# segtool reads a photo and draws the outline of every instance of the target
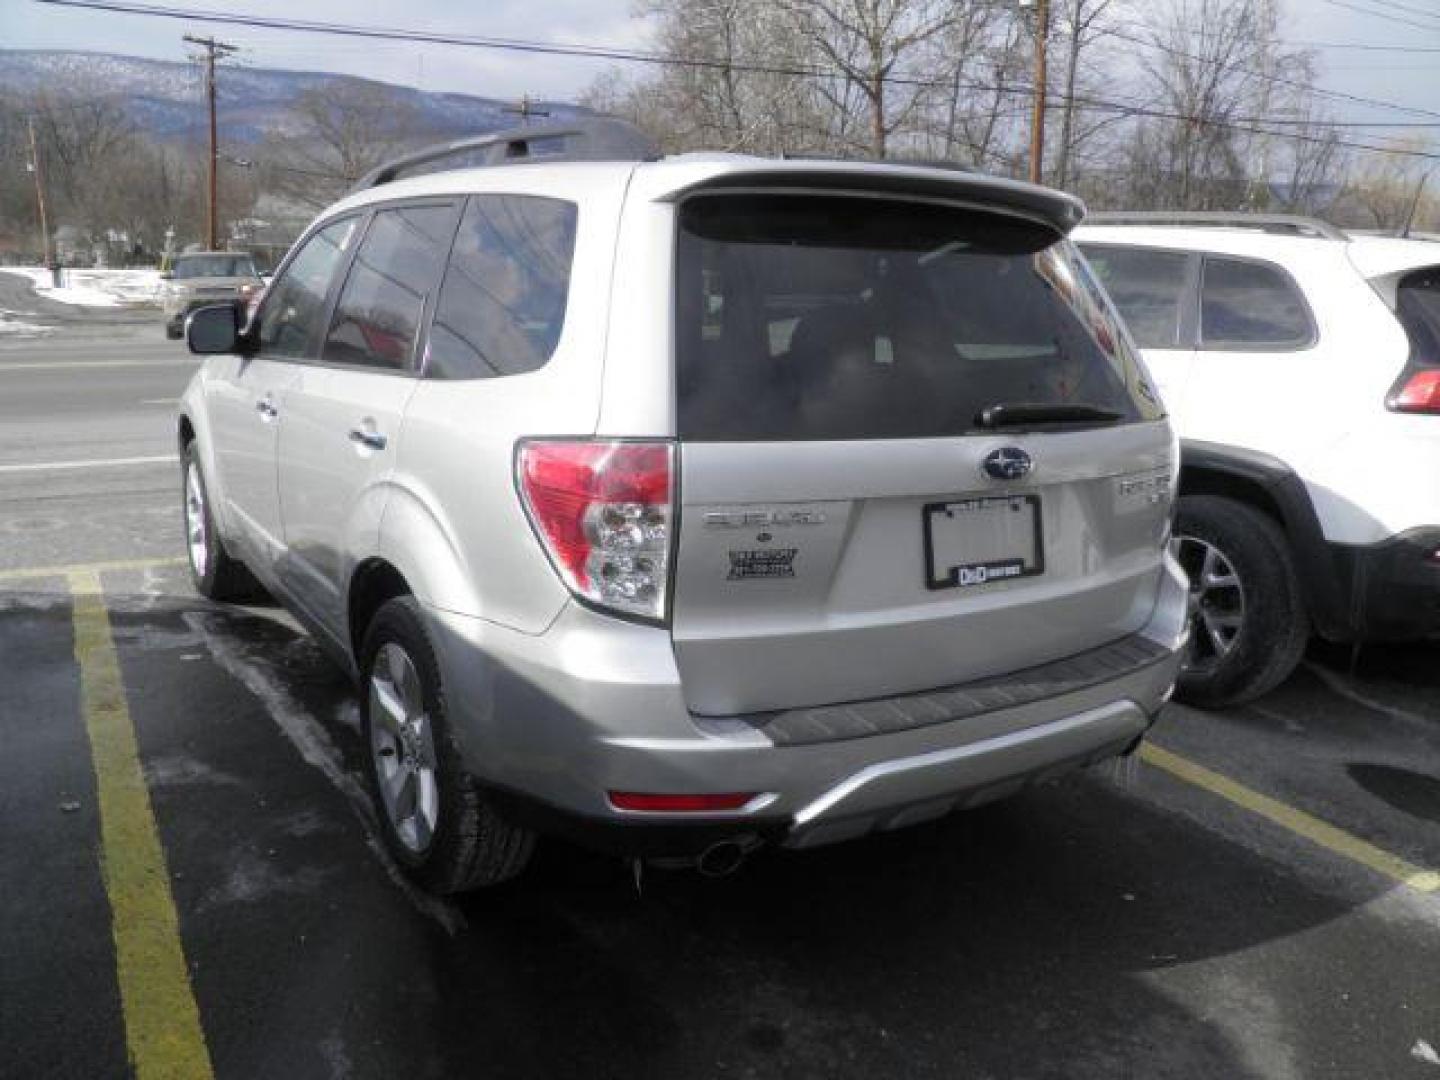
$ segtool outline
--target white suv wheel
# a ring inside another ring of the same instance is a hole
[[[1172,552],[1189,577],[1192,606],[1190,642],[1185,661],[1186,671],[1201,671],[1212,668],[1230,654],[1244,628],[1245,606],[1245,589],[1240,577],[1222,551],[1204,540],[1189,536],[1177,536],[1171,543]]]

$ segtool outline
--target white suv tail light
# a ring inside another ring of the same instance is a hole
[[[626,614],[662,621],[665,616],[674,518],[674,443],[537,438],[519,443],[516,458],[517,481],[525,509],[555,568],[571,592],[589,604]]]
[[[1440,414],[1440,368],[1432,367],[1408,368],[1386,402],[1391,409],[1398,412]]]

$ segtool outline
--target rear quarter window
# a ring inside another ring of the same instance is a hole
[[[1086,404],[1116,413],[1127,422],[1162,415],[1117,316],[1071,244],[1046,227],[1018,219],[939,204],[830,196],[774,195],[699,196],[681,206],[677,247],[676,348],[679,434],[693,440],[840,440],[941,437],[975,431],[980,411],[997,404]]]
[[[1276,266],[1260,262],[1212,256],[1204,259],[1201,294],[1200,335],[1202,348],[1251,351],[1278,351],[1304,348],[1314,343],[1314,324],[1306,301],[1288,274]]]
[[[483,195],[471,197],[452,250],[429,338],[428,376],[441,379],[471,379],[520,374],[536,370],[549,361],[564,328],[576,234],[577,207],[568,201],[535,196]]]

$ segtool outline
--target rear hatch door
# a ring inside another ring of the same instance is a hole
[[[1171,436],[1128,339],[1073,248],[1051,227],[1012,215],[900,199],[790,193],[693,196],[680,207],[677,258],[676,356],[681,505],[671,629],[688,703],[697,714],[724,715],[885,697],[1021,670],[1123,637],[1143,624],[1153,607],[1169,500]]]

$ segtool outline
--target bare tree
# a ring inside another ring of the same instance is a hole
[[[1412,138],[1391,141],[1387,146],[1390,153],[1371,154],[1353,170],[1337,208],[1342,223],[1387,231],[1402,230],[1409,221],[1416,229],[1435,223],[1436,209],[1440,204],[1440,197],[1430,191],[1430,183],[1438,169],[1435,161],[1419,155],[1433,152],[1434,147],[1424,139]]]
[[[1076,115],[1076,98],[1082,57],[1087,47],[1104,32],[1097,23],[1110,7],[1113,0],[1063,0],[1058,23],[1066,41],[1065,88],[1062,103],[1061,127],[1055,175],[1055,184],[1063,189],[1068,183],[1072,156],[1077,142]]]
[[[876,157],[886,157],[893,133],[905,127],[935,89],[939,46],[962,6],[942,0],[784,0],[800,37],[810,44],[821,61],[844,76],[838,89],[830,89],[838,116],[853,116],[852,104],[842,96],[858,90],[869,114],[868,150]]]
[[[1257,53],[1274,34],[1270,0],[1169,0],[1149,38],[1153,50],[1141,58],[1154,96],[1175,114],[1175,119],[1155,122],[1150,145],[1177,208],[1206,208],[1234,199],[1234,187],[1245,182],[1245,161],[1232,122],[1255,97],[1255,65],[1264,58]]]
[[[330,204],[364,174],[403,150],[433,140],[434,132],[420,125],[417,110],[392,87],[358,79],[338,78],[302,92],[294,107],[294,126],[288,131],[271,133],[260,155],[268,187],[292,200],[317,209]]]

